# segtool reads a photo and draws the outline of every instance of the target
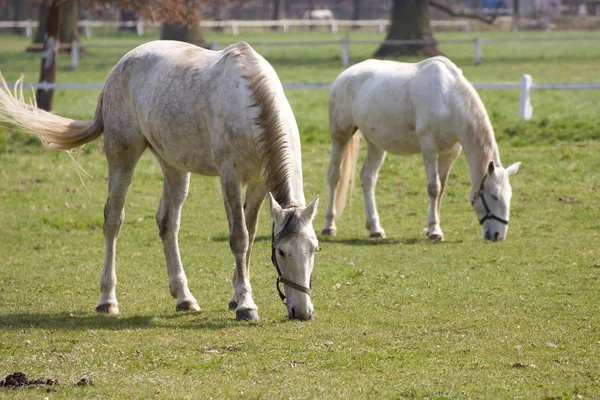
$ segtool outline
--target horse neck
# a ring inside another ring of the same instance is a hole
[[[278,179],[268,182],[269,188],[275,199],[282,207],[295,206],[303,206],[306,204],[303,189],[303,181],[301,155],[298,128],[294,125],[288,129],[287,139],[287,143],[289,151],[289,156],[282,160],[275,168],[277,172],[275,175]]]
[[[461,141],[469,167],[473,190],[478,189],[487,170],[490,161],[493,161],[497,166],[501,166],[500,156],[494,134],[493,128],[482,104],[480,110],[475,109],[467,124],[466,137]]]

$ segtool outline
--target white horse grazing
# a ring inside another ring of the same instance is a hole
[[[386,237],[380,224],[375,201],[374,190],[379,171],[387,152],[400,155],[422,153],[427,177],[427,189],[430,199],[427,237],[433,240],[444,240],[440,224],[440,205],[450,169],[463,147],[469,167],[472,185],[471,201],[483,230],[483,238],[490,240],[502,240],[506,237],[512,191],[508,176],[517,172],[520,163],[516,163],[504,169],[501,164],[493,129],[483,104],[472,86],[453,63],[444,57],[435,57],[415,64],[376,60],[368,60],[348,68],[332,84],[329,101],[329,129],[332,143],[328,178],[330,193],[323,234],[336,235],[335,217],[342,212],[348,187],[356,168],[356,161],[360,136],[355,131],[360,130],[367,141],[368,149],[365,163],[360,173],[363,190],[367,228],[371,237]]]
[[[303,19],[320,20],[327,21],[331,21],[335,20],[335,17],[334,12],[328,9],[315,9],[313,10],[307,10],[303,15]]]
[[[255,320],[259,318],[250,283],[249,261],[257,227],[258,213],[266,194],[270,193],[271,213],[273,221],[273,261],[279,273],[277,284],[284,283],[289,318],[308,320],[313,316],[310,285],[315,253],[318,245],[312,222],[317,210],[318,198],[305,208],[299,134],[296,122],[277,75],[269,63],[245,43],[234,44],[221,51],[209,51],[186,43],[171,41],[156,41],[142,45],[125,55],[112,70],[100,95],[94,119],[90,121],[76,121],[45,112],[23,102],[22,92],[11,95],[4,81],[4,90],[0,90],[0,120],[11,122],[36,135],[52,149],[70,149],[94,140],[104,131],[104,146],[109,170],[108,199],[104,210],[105,260],[100,282],[102,295],[96,310],[100,312],[117,313],[115,258],[117,236],[123,223],[125,198],[137,162],[145,148],[150,149],[162,167],[164,182],[162,196],[156,218],[165,253],[170,292],[177,301],[176,310],[200,310],[198,303],[189,290],[178,247],[178,234],[182,205],[188,193],[189,172],[220,177],[223,197],[229,225],[229,245],[235,259],[233,275],[233,295],[229,303],[230,309],[235,309],[237,320]],[[248,186],[243,200],[242,188]]]

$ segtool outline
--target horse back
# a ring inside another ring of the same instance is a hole
[[[237,158],[247,170],[255,169],[258,156],[254,153],[253,122],[259,113],[253,106],[252,94],[247,85],[246,72],[239,60],[243,54],[247,59],[256,57],[247,44],[240,43],[217,52],[180,42],[156,41],[138,47],[123,57],[110,74],[105,86],[104,101],[105,135],[118,135],[120,140],[142,136],[159,156],[173,166],[183,170],[209,175],[216,175],[223,158]]]

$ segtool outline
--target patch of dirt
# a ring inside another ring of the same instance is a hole
[[[34,379],[30,380],[25,373],[21,372],[16,372],[6,376],[0,383],[0,387],[16,388],[19,387],[40,387],[53,385],[57,385],[58,381],[51,379]]]

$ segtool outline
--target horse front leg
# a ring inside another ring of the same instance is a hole
[[[173,298],[177,299],[176,311],[199,311],[200,307],[188,287],[188,281],[182,263],[178,243],[178,234],[180,226],[181,210],[188,193],[189,185],[189,173],[182,172],[166,165],[164,161],[158,159],[163,169],[163,191],[156,217],[159,233],[163,246],[166,262],[170,293]]]
[[[239,174],[234,166],[228,163],[222,166],[220,172],[221,185],[227,217],[229,225],[229,243],[231,251],[235,259],[234,286],[234,294],[232,299],[237,302],[236,315],[236,320],[259,320],[258,309],[252,297],[252,289],[250,284],[250,280],[247,257],[249,246],[249,235],[244,216],[242,201],[242,184]]]
[[[257,228],[259,211],[263,201],[266,196],[268,190],[264,184],[260,183],[253,183],[248,185],[244,204],[243,208],[248,235],[248,249],[246,253],[246,269],[250,271],[250,259]],[[232,280],[233,288],[233,293],[228,305],[230,310],[236,310],[238,306],[238,301],[236,291],[237,279],[237,268],[234,268]]]
[[[375,188],[378,178],[378,174],[387,153],[367,140],[368,145],[367,154],[363,168],[361,170],[360,175],[363,192],[365,212],[366,222],[366,227],[370,232],[370,237],[375,238],[385,238],[385,232],[381,226],[375,200]]]

